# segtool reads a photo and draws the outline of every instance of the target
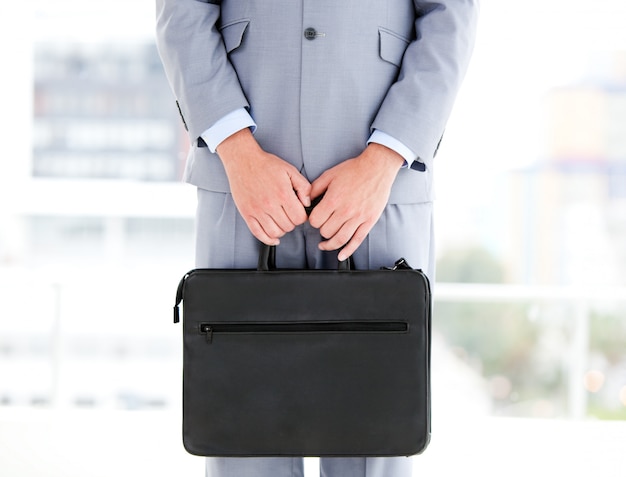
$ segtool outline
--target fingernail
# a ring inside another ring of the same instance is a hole
[[[311,201],[310,197],[306,196],[308,197],[304,197],[304,205],[305,207],[309,207],[311,205]]]

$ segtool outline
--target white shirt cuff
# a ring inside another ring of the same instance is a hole
[[[382,131],[378,130],[374,130],[367,142],[368,144],[372,142],[383,145],[391,149],[401,155],[405,160],[403,167],[404,168],[408,167],[408,165],[413,163],[417,159],[417,155],[402,142]]]
[[[251,128],[253,134],[256,129],[256,124],[248,112],[245,108],[240,108],[228,114],[220,119],[211,127],[200,135],[207,145],[210,151],[214,153],[221,142],[233,134],[247,127]]]

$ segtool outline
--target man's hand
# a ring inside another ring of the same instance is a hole
[[[234,202],[253,235],[262,242],[268,245],[277,245],[281,236],[308,220],[304,207],[310,206],[310,194],[311,186],[307,179],[294,167],[282,159],[261,149],[248,128],[231,135],[217,147],[217,152],[223,162],[228,178]]]
[[[366,237],[381,215],[387,203],[393,182],[404,161],[401,155],[382,145],[371,143],[361,155],[341,163],[325,172],[312,183],[311,197],[317,197],[324,193],[323,198],[310,214],[309,221],[313,227],[318,228],[325,239],[318,247],[322,250],[335,250],[343,247],[338,256],[339,260],[344,260],[351,256]]]

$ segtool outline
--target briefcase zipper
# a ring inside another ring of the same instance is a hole
[[[184,296],[184,288],[185,282],[190,275],[194,271],[190,271],[183,276],[179,282],[177,289],[176,295],[175,304],[173,308],[173,319],[174,323],[178,323],[180,320],[180,304],[182,303]],[[403,257],[396,261],[392,267],[381,267],[381,270],[412,270],[412,268]]]
[[[332,322],[305,322],[273,323],[269,322],[263,323],[200,323],[199,332],[206,336],[206,340],[209,344],[213,342],[213,335],[217,333],[235,334],[239,333],[248,334],[315,333],[407,333],[409,326],[407,322],[395,321],[334,321]]]
[[[176,296],[175,304],[173,310],[174,314],[174,318],[173,320],[176,325],[180,320],[180,309],[179,307],[183,299],[183,295],[184,285],[191,272],[189,272],[183,276],[179,282],[177,289]]]

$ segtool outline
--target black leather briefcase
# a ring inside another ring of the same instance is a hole
[[[179,304],[183,303],[183,442],[188,453],[205,456],[397,456],[418,454],[425,449],[430,439],[430,370],[431,300],[428,280],[422,271],[411,269],[402,259],[386,270],[275,270],[273,264],[273,247],[263,247],[257,270],[195,269],[186,274],[178,286],[174,320],[179,321]]]

